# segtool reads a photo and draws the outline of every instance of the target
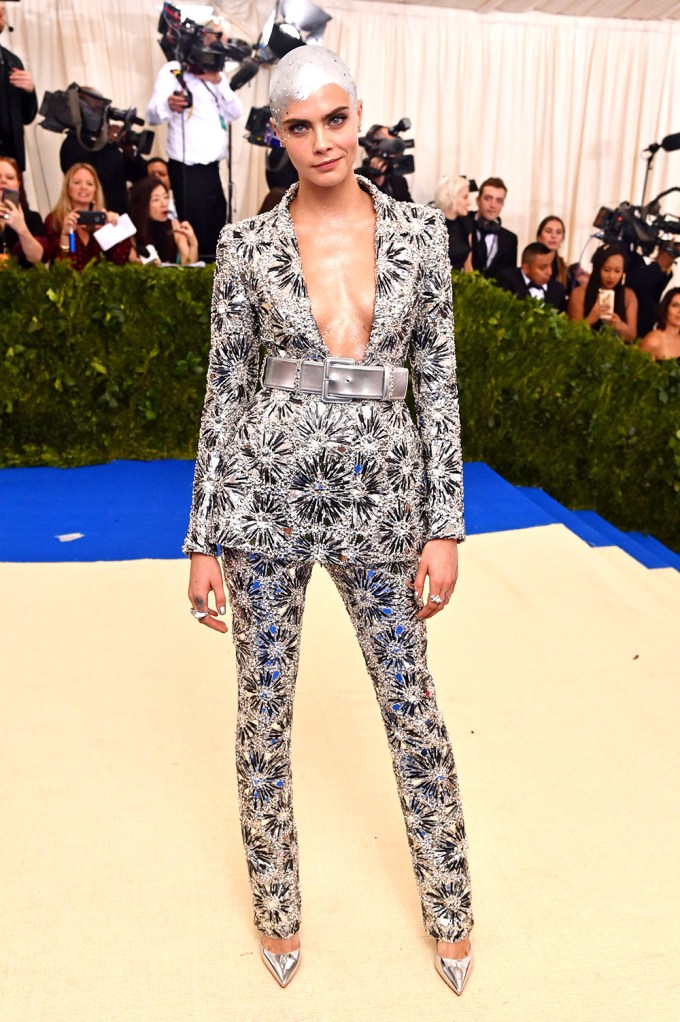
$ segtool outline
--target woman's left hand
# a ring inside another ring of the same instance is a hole
[[[433,539],[426,543],[422,552],[418,569],[414,581],[414,589],[421,600],[427,577],[428,581],[429,599],[417,615],[418,620],[428,618],[440,612],[448,603],[454,591],[458,575],[458,545],[456,539]],[[432,596],[439,597],[439,600],[432,601]]]
[[[119,220],[119,213],[112,211],[105,211],[107,223],[116,226]]]

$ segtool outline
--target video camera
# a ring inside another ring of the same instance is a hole
[[[39,124],[42,128],[60,133],[73,129],[80,144],[91,151],[100,151],[110,140],[122,150],[132,150],[133,155],[147,155],[151,151],[154,135],[152,130],[135,131],[133,125],[144,125],[144,120],[138,117],[136,108],[122,109],[113,107],[110,100],[94,90],[81,87],[76,83],[71,83],[65,91],[45,92],[38,114],[45,119]]]
[[[658,248],[677,257],[680,252],[679,242],[673,239],[680,235],[680,219],[674,216],[660,215],[660,200],[669,193],[680,190],[677,186],[661,193],[649,203],[644,206],[635,206],[623,201],[616,209],[600,207],[593,224],[597,229],[596,237],[607,243],[622,242],[648,256]]]
[[[209,29],[188,18],[182,20],[181,10],[167,1],[163,6],[159,19],[158,32],[162,35],[159,44],[167,61],[179,61],[183,73],[199,74],[222,71],[227,61],[241,62],[250,56],[253,47],[239,39],[228,39],[225,44],[217,40],[206,44],[206,34],[212,34]]]
[[[271,111],[269,106],[252,107],[246,122],[246,140],[254,145],[271,148],[282,148],[281,143],[271,125]]]
[[[367,155],[359,172],[370,178],[380,177],[385,173],[404,175],[412,173],[416,170],[413,155],[404,155],[406,149],[413,148],[415,144],[414,139],[404,139],[398,136],[411,128],[411,121],[407,118],[402,118],[397,124],[390,128],[385,129],[383,125],[373,125],[366,135],[359,138],[359,145],[366,150]],[[387,164],[387,170],[380,170],[372,166],[370,162],[375,156]],[[382,133],[387,130],[387,137]]]

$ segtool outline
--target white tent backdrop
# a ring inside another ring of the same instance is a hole
[[[680,23],[582,18],[532,13],[479,13],[440,7],[336,0],[323,6],[332,16],[323,41],[342,55],[354,72],[365,107],[364,124],[396,122],[403,114],[413,121],[416,167],[410,186],[416,201],[430,201],[440,174],[463,172],[479,180],[491,174],[503,176],[509,188],[503,223],[519,234],[520,245],[532,239],[538,221],[549,212],[561,215],[568,225],[568,258],[576,258],[589,234],[592,217],[600,205],[640,199],[645,165],[639,154],[648,145],[680,129]],[[45,10],[44,0],[6,4],[14,35],[3,34],[2,43],[18,53],[35,78],[39,95],[74,81],[98,88],[118,106],[136,105],[143,115],[162,56],[157,41],[158,0],[58,0]],[[27,129],[29,195],[44,214],[54,204],[59,187],[58,151],[62,137],[39,128],[36,123]],[[266,190],[262,150],[244,143],[242,121],[234,125],[234,175],[238,218],[255,213]],[[232,34],[254,41],[273,3],[225,2],[214,5],[232,23]],[[657,154],[647,197],[680,182],[680,151]],[[266,102],[268,72],[264,70],[240,92],[245,112]],[[666,210],[680,212],[677,193],[666,201]],[[163,154],[164,130],[157,132],[155,151]]]

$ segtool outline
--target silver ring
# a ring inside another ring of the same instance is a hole
[[[430,602],[434,603],[438,605],[442,604],[442,597],[438,595],[430,595],[429,598]]]
[[[197,620],[201,620],[208,616],[208,611],[201,611],[191,607],[190,610],[191,615]]]
[[[9,215],[8,213],[4,213],[3,215],[3,219],[6,221],[10,220],[9,219]]]

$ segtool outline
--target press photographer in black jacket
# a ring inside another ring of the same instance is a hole
[[[21,61],[16,55],[4,47],[0,47],[0,155],[11,157],[16,160],[22,172],[26,167],[24,136],[24,126],[30,124],[37,115],[38,105],[33,80]],[[0,33],[6,28],[6,17],[5,4],[0,1]]]

